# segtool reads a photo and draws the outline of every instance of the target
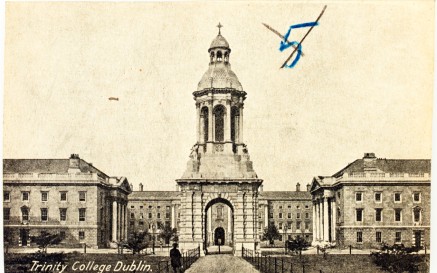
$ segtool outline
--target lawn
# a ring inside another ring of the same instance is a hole
[[[312,272],[335,273],[339,272],[350,273],[356,272],[365,273],[383,273],[386,271],[383,271],[373,264],[372,258],[368,255],[352,255],[344,254],[330,255],[328,254],[325,259],[322,255],[302,255],[302,259],[297,256],[288,256],[266,257],[247,259],[250,262],[255,265],[256,268],[260,268],[260,272],[267,273],[287,273],[291,272],[296,273],[314,273]],[[428,268],[429,262],[429,255],[426,255],[426,262],[425,259],[425,255],[418,255],[418,259],[421,259],[420,268],[420,272],[429,272]],[[275,264],[275,257],[276,259],[276,267]]]

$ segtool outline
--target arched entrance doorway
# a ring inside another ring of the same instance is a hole
[[[225,241],[225,230],[221,227],[217,227],[214,232],[214,245],[224,245]]]
[[[233,253],[234,241],[234,210],[233,206],[229,200],[219,197],[212,200],[207,203],[204,210],[205,214],[204,225],[204,245],[207,253],[211,254],[219,252],[218,246],[220,246],[221,253]]]

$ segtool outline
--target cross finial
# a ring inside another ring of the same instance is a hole
[[[219,35],[221,35],[221,28],[224,26],[220,24],[222,23],[218,22],[220,23],[216,26],[219,28]]]

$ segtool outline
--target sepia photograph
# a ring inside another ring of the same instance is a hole
[[[431,272],[431,176],[434,70],[435,1],[249,1],[47,2],[5,2],[4,9],[3,169],[3,257],[2,272],[62,272],[249,273],[305,273],[352,272],[375,273]]]

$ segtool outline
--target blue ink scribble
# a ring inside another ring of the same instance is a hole
[[[300,43],[296,41],[289,42],[287,41],[292,29],[317,26],[319,22],[309,22],[307,23],[298,24],[294,25],[291,25],[288,30],[284,37],[284,40],[280,42],[280,47],[279,49],[281,52],[290,47],[293,46],[297,47],[297,55],[290,65],[286,65],[284,66],[288,68],[292,68],[296,65],[300,58],[302,51],[302,47]]]

